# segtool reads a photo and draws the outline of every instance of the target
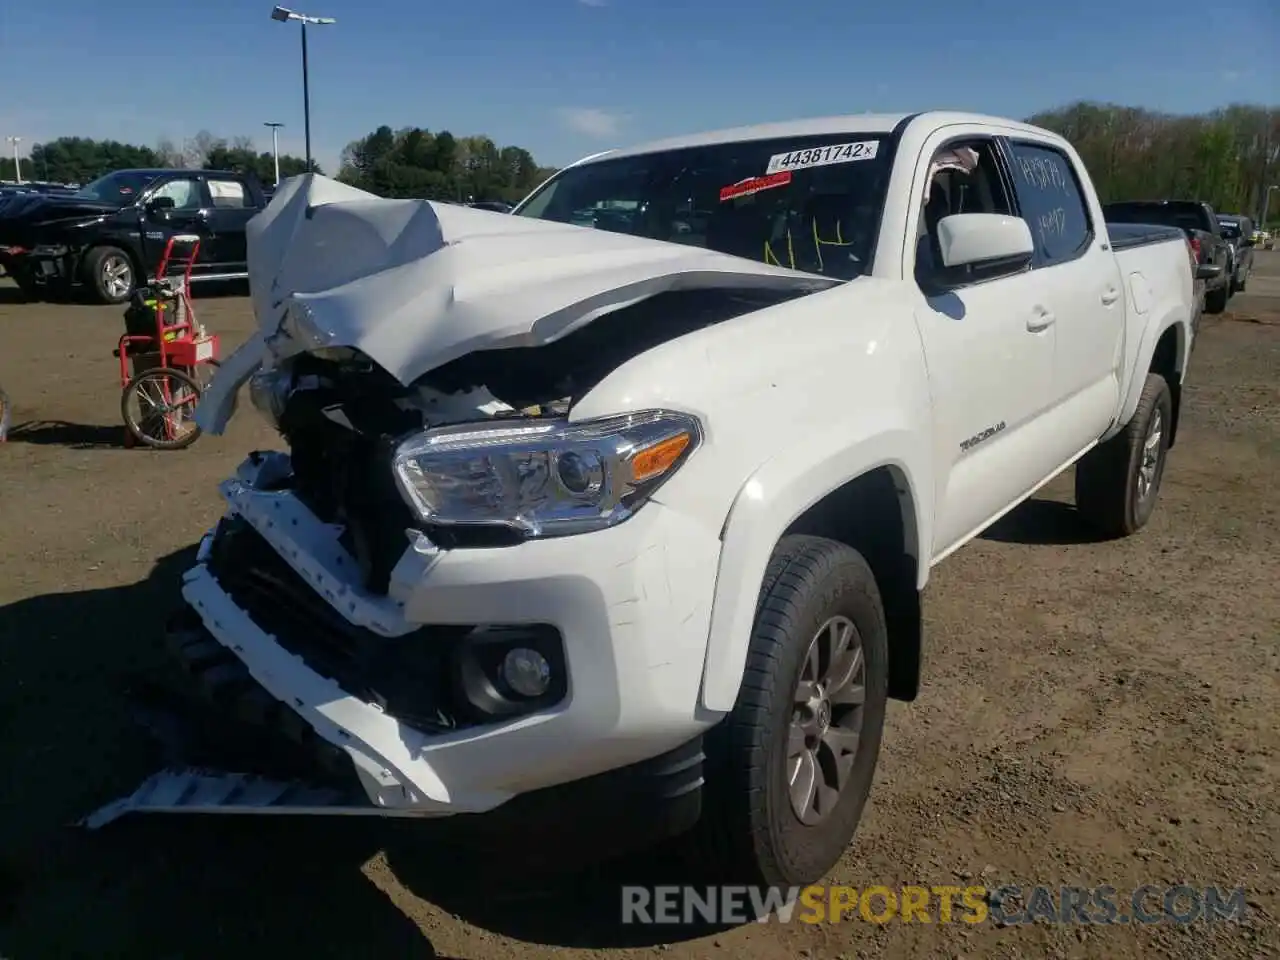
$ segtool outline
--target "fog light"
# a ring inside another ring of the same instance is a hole
[[[545,657],[535,650],[529,648],[520,647],[509,650],[502,663],[502,675],[504,680],[514,692],[524,697],[535,698],[544,694],[549,687],[551,678],[551,667]]]

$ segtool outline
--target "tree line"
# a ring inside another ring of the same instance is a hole
[[[556,170],[539,166],[528,150],[517,146],[498,146],[490,137],[482,135],[456,137],[446,130],[435,132],[415,126],[394,130],[385,125],[345,147],[337,179],[381,196],[403,198],[411,197],[458,202],[500,200],[515,203]]]
[[[1032,116],[1029,121],[1062,134],[1079,150],[1105,202],[1123,199],[1190,198],[1208,201],[1218,211],[1258,215],[1267,185],[1280,184],[1280,107],[1233,105],[1200,115],[1176,115],[1104,103],[1079,102]],[[457,136],[446,130],[380,127],[344,148],[336,178],[379,195],[459,201],[484,200],[518,201],[555,170],[539,165],[527,149],[514,145],[500,146],[487,135]],[[267,184],[275,178],[271,152],[256,151],[251,138],[220,139],[204,131],[179,147],[165,140],[152,147],[66,136],[34,147],[23,165],[24,178],[83,183],[110,170],[128,167],[162,166],[253,171]],[[305,171],[301,157],[281,156],[281,174],[288,177]],[[13,179],[12,158],[0,158],[0,179]],[[1280,190],[1272,193],[1272,221],[1280,218]]]
[[[236,170],[257,175],[265,184],[274,182],[274,157],[270,151],[257,151],[250,137],[219,138],[206,131],[202,131],[179,146],[170,140],[161,140],[154,147],[74,136],[66,136],[33,145],[28,157],[21,158],[21,172],[24,180],[84,184],[115,170],[133,168],[170,168]],[[304,158],[284,154],[280,156],[281,178],[306,172],[306,164]],[[12,156],[0,158],[0,180],[16,180],[16,175]],[[313,160],[312,169],[322,172]]]
[[[1174,115],[1118,105],[1081,102],[1033,116],[1029,122],[1053,130],[1071,142],[1082,157],[1104,201],[1182,198],[1209,202],[1217,212],[1243,214],[1255,218],[1260,214],[1267,185],[1280,184],[1280,107],[1233,105],[1201,115]],[[1271,194],[1271,221],[1280,218],[1280,190]]]

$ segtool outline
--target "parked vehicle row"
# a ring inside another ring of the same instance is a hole
[[[292,178],[249,226],[257,333],[223,363],[196,415],[205,430],[223,433],[242,383],[289,451],[251,455],[221,487],[228,512],[201,543],[169,641],[217,704],[251,703],[263,734],[316,759],[315,790],[287,782],[265,790],[207,772],[166,772],[93,822],[130,810],[287,811],[458,818],[456,822],[586,844],[600,852],[693,830],[699,865],[742,883],[815,883],[847,848],[872,785],[888,698],[915,699],[926,673],[920,597],[935,566],[1074,462],[1079,516],[1111,537],[1136,533],[1151,517],[1177,427],[1193,331],[1194,278],[1218,280],[1222,266],[1195,264],[1183,231],[1146,223],[1109,225],[1078,152],[1057,134],[1015,121],[954,113],[852,116],[733,129],[597,155],[558,172],[509,214],[414,200],[385,200],[319,176]],[[581,210],[607,211],[592,229],[574,225]]]
[[[267,205],[267,195],[255,177],[230,172],[159,169],[114,171],[70,194],[23,194],[0,199],[0,264],[29,298],[37,299],[83,286],[98,303],[126,303],[136,287],[150,282],[167,241],[175,235],[192,234],[201,237],[201,257],[192,275],[193,283],[247,278],[246,224]]]
[[[1226,309],[1229,299],[1247,283],[1247,271],[1240,271],[1240,250],[1249,249],[1248,267],[1252,265],[1251,241],[1245,242],[1238,229],[1229,231],[1235,235],[1235,240],[1229,239],[1219,217],[1208,203],[1186,200],[1115,201],[1105,205],[1104,212],[1110,223],[1147,224],[1175,227],[1183,231],[1192,247],[1197,263],[1220,268],[1214,278],[1205,281],[1203,292],[1203,310],[1211,314],[1221,313]]]

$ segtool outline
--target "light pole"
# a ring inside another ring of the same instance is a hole
[[[285,124],[278,122],[264,122],[264,125],[269,127],[272,131],[275,183],[278,187],[280,180],[279,152],[278,147],[278,129]]]
[[[12,145],[13,157],[15,169],[15,180],[19,185],[23,183],[20,165],[19,148],[19,144],[23,138],[19,136],[9,136],[5,139]]]
[[[306,171],[311,173],[312,163],[310,127],[307,32],[307,24],[322,25],[333,24],[337,20],[327,17],[315,17],[299,13],[277,5],[272,12],[272,19],[282,22],[296,21],[301,24],[301,44],[304,102],[304,127],[306,162]]]
[[[1265,229],[1269,213],[1271,192],[1280,189],[1280,185],[1271,185],[1266,187],[1264,194],[1261,216],[1259,222],[1259,229]]]

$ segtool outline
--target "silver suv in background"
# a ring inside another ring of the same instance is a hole
[[[1255,242],[1254,237],[1255,229],[1252,219],[1246,216],[1220,213],[1217,217],[1223,238],[1231,248],[1231,255],[1227,269],[1229,290],[1231,294],[1245,290],[1248,278],[1253,268]]]

